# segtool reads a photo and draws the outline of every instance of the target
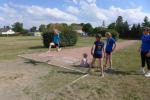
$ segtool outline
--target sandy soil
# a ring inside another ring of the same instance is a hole
[[[30,64],[29,62],[22,59],[16,59],[18,60],[4,61],[0,61],[0,100],[31,100],[31,98],[27,96],[24,92],[24,89],[28,87],[36,87],[36,85],[39,81],[39,79],[38,78],[42,76],[47,74],[48,72],[47,68],[39,64],[37,65]]]
[[[24,89],[28,87],[36,87],[36,85],[40,82],[39,77],[46,75],[48,73],[48,69],[47,67],[43,67],[42,64],[33,64],[23,59],[19,58],[17,60],[1,61],[0,62],[0,100],[29,100],[33,99],[31,98],[24,93]],[[68,58],[71,54],[73,58],[81,57],[82,53],[87,52],[89,55],[90,47],[83,47],[81,48],[67,49],[62,51],[58,53],[53,52],[50,54],[51,56],[55,56],[55,58],[60,57],[60,55],[63,56],[65,55],[67,57],[62,59],[68,59]],[[132,41],[127,41],[120,43],[118,43],[117,50],[125,48],[126,46],[133,45],[137,41],[130,40]],[[47,56],[48,54],[43,53],[45,54],[41,55],[37,54],[45,59],[46,62],[49,58],[49,56],[47,60],[44,56]],[[57,64],[59,63],[57,62],[53,62]]]

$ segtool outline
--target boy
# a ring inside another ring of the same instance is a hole
[[[54,29],[54,33],[53,42],[51,42],[49,47],[49,51],[51,51],[51,47],[54,46],[57,48],[57,51],[61,51],[61,48],[59,47],[60,45],[60,35],[59,37],[60,32],[56,29]]]
[[[105,66],[106,69],[108,63],[110,65],[109,68],[112,68],[112,53],[115,49],[116,47],[116,43],[114,39],[113,40],[112,36],[110,32],[107,32],[105,35],[107,39],[107,41],[105,42],[107,42],[106,46],[105,51],[106,62],[104,66]]]
[[[96,59],[100,60],[99,61],[99,65],[101,69],[101,77],[104,77],[103,68],[102,60],[103,56],[104,48],[104,42],[101,41],[101,36],[102,35],[98,34],[96,36],[96,42],[95,40],[93,47],[92,45],[91,53],[93,57],[93,59],[90,67],[89,70],[89,72],[92,66],[93,68],[93,64],[94,64]]]
[[[150,77],[150,57],[148,55],[150,51],[150,41],[149,28],[144,28],[143,33],[142,39],[141,37],[142,42],[140,50],[141,54],[141,58],[142,68],[141,66],[140,71],[143,75],[144,73],[146,78],[147,77]],[[145,66],[145,61],[147,64],[148,70],[149,71],[145,74],[145,68],[144,70]]]

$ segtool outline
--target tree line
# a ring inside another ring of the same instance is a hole
[[[134,25],[129,25],[127,21],[124,21],[122,16],[118,16],[118,17],[115,22],[110,23],[107,27],[104,27],[104,21],[103,24],[101,27],[95,27],[94,29],[90,23],[84,24],[82,29],[83,31],[88,33],[89,35],[93,35],[97,33],[102,33],[100,34],[105,35],[105,32],[111,30],[117,31],[119,34],[120,38],[135,38],[137,39],[141,37],[143,28],[146,27],[150,27],[150,22],[147,16],[146,15],[143,21],[143,23],[133,24]]]
[[[143,27],[150,27],[150,22],[147,16],[146,15],[143,21],[143,23],[133,24],[134,25],[129,25],[127,21],[124,21],[122,16],[118,16],[118,17],[115,22],[110,23],[108,26],[105,26],[105,22],[103,21],[102,25],[97,27],[93,27],[90,23],[81,23],[79,24],[73,23],[70,25],[68,26],[72,27],[72,29],[77,30],[81,30],[82,28],[82,31],[88,33],[89,36],[92,36],[96,34],[97,33],[101,33],[104,37],[105,32],[108,31],[114,31],[112,32],[116,31],[119,34],[120,38],[140,38],[142,34],[142,31]],[[66,23],[64,23],[58,24],[60,23],[53,24],[51,23],[47,25],[43,24],[40,25],[39,28],[35,26],[34,26],[29,29],[25,29],[23,25],[23,23],[18,22],[14,23],[11,27],[7,26],[4,27],[6,28],[11,28],[16,32],[18,32],[22,34],[26,34],[26,33],[39,31],[40,32],[47,32],[51,30],[54,26],[59,28],[61,26],[59,25],[65,26],[67,27],[68,25]]]

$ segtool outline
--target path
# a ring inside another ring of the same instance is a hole
[[[49,52],[39,53],[41,54],[37,53],[31,54],[20,55],[21,57],[34,60],[37,61],[48,63],[48,64],[56,66],[64,67],[68,69],[73,69],[78,71],[82,71],[82,72],[86,70],[82,68],[81,68],[78,66],[80,62],[81,58],[82,60],[82,55],[83,53],[87,53],[89,55],[88,58],[89,56],[89,61],[90,61],[92,57],[90,53],[91,47],[79,47],[81,48],[65,49],[64,49],[60,52],[53,51]],[[117,43],[117,46],[116,51],[117,51],[124,48],[128,46],[134,45],[137,41],[135,40],[128,40],[126,41]]]

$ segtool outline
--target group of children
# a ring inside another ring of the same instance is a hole
[[[91,64],[88,64],[87,58],[87,54],[83,54],[83,58],[81,62],[80,66],[87,67],[89,67],[89,72],[93,66],[93,65],[95,62],[97,58],[99,62],[99,66],[101,70],[101,76],[104,77],[104,69],[112,68],[112,61],[111,56],[112,58],[112,53],[115,49],[116,47],[116,43],[115,39],[113,39],[111,34],[112,33],[108,32],[106,34],[107,41],[106,39],[106,47],[103,41],[101,39],[102,36],[99,34],[98,33],[95,37],[96,39],[93,45],[91,50],[91,54],[93,57]],[[103,64],[103,58],[106,58],[106,62],[104,66]]]
[[[110,69],[112,68],[112,54],[114,51],[116,47],[116,42],[114,38],[113,38],[111,33],[110,32],[106,32],[105,37],[106,35],[107,40],[106,41],[106,46],[105,43],[101,40],[102,36],[99,34],[98,33],[95,37],[96,39],[93,45],[91,50],[91,54],[93,57],[91,64],[88,63],[88,57],[87,59],[88,55],[86,54],[87,53],[83,54],[83,58],[80,64],[80,66],[85,67],[89,67],[89,72],[93,66],[93,65],[95,62],[97,58],[99,62],[99,67],[101,70],[101,76],[104,77],[104,70],[111,68]],[[150,33],[149,35],[150,31],[150,28],[144,28],[143,33],[143,35],[141,39],[142,41],[140,49],[141,57],[141,61],[142,67],[140,68],[140,72],[143,74],[145,74],[145,77],[150,77]],[[53,40],[50,44],[49,49],[50,52],[52,46],[55,46],[57,49],[57,51],[61,51],[60,44],[60,35],[59,37],[60,32],[56,29],[54,29],[54,35]],[[146,62],[148,67],[148,71],[149,72],[145,73],[145,61]],[[103,66],[103,58],[107,59],[106,60],[105,64]]]

